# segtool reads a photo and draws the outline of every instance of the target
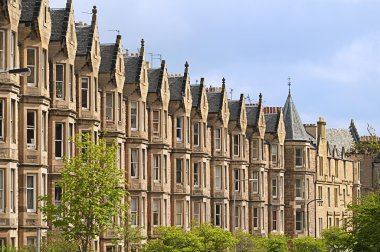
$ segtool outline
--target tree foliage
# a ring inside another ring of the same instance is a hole
[[[351,232],[353,236],[355,241],[354,246],[354,251],[380,251],[380,190],[376,191],[369,194],[368,196],[362,197],[358,203],[352,204],[348,208],[353,211],[353,215],[350,222],[352,230]]]
[[[368,125],[367,128],[369,135],[370,136],[367,136],[365,140],[362,140],[358,142],[355,146],[356,153],[357,152],[363,154],[369,155],[375,158],[379,158],[380,156],[380,138],[376,136],[375,129]]]
[[[69,158],[64,158],[65,165],[61,171],[61,180],[58,184],[62,189],[63,193],[60,205],[56,206],[49,197],[45,197],[41,200],[45,201],[41,210],[46,220],[51,221],[52,224],[61,231],[67,240],[71,241],[78,242],[80,251],[88,251],[90,241],[103,232],[111,228],[114,230],[118,228],[113,220],[115,216],[122,218],[126,210],[126,204],[124,200],[126,193],[124,189],[126,185],[124,173],[117,166],[117,145],[114,143],[108,147],[105,140],[100,139],[96,145],[91,139],[88,134],[81,136],[76,136],[74,142],[79,151],[76,156]]]
[[[256,236],[242,230],[237,230],[235,234],[235,238],[239,241],[236,245],[236,250],[242,252],[264,252],[266,251],[265,246],[265,238]]]
[[[269,235],[267,239],[266,237],[264,244],[267,252],[287,252],[288,250],[287,237],[283,235]]]
[[[327,250],[326,245],[324,241],[320,239],[313,239],[315,238],[309,236],[305,236],[305,237],[294,238],[292,241],[294,250],[294,252],[307,252],[311,251],[316,252],[326,252]]]
[[[191,231],[185,231],[181,228],[175,227],[157,227],[156,232],[158,238],[149,240],[145,246],[143,251],[150,252],[162,252],[166,251],[173,252],[212,252],[225,251],[228,249],[232,248],[237,241],[230,232],[217,227],[215,227],[209,224],[204,224],[197,227],[192,228]]]
[[[323,231],[322,236],[326,244],[329,251],[350,251],[353,242],[353,238],[351,233],[346,231],[345,229],[337,227],[331,227],[333,228],[326,229]]]

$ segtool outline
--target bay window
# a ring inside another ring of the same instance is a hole
[[[131,106],[130,110],[131,116],[131,130],[133,131],[137,131],[138,129],[138,103],[136,102],[131,102]]]
[[[30,175],[30,174],[26,176],[26,200],[27,212],[36,212],[36,199],[37,201],[36,192],[36,175]]]
[[[81,100],[82,108],[83,109],[89,109],[89,78],[87,77],[82,77],[81,80],[81,93],[82,102]]]
[[[177,142],[182,142],[183,138],[183,117],[179,116],[180,117],[176,117],[176,138]]]
[[[27,48],[27,68],[31,69],[30,70],[30,74],[27,77],[27,85],[32,86],[36,86],[37,84],[37,49],[35,48]]]
[[[131,149],[131,173],[130,173],[132,178],[138,178],[138,160],[139,156],[138,153],[139,149]]]
[[[182,165],[183,161],[182,159],[176,159],[176,183],[181,184],[183,183],[183,173],[182,169],[183,169]]]
[[[159,225],[160,225],[160,199],[154,199],[153,202],[153,226],[155,227]]]
[[[106,121],[111,122],[113,121],[114,105],[114,94],[112,93],[107,92],[106,95]]]
[[[299,147],[295,148],[295,166],[298,167],[302,167],[303,165],[303,148],[297,148]]]
[[[160,181],[160,155],[153,155],[153,175],[154,181]]]
[[[271,161],[272,165],[277,165],[278,159],[278,145],[274,144],[272,144],[271,147]]]
[[[65,93],[64,81],[65,69],[63,64],[56,64],[56,98],[60,99],[64,99]]]
[[[198,123],[194,123],[193,126],[193,142],[194,146],[199,146],[199,123],[197,122]]]
[[[193,166],[193,183],[194,187],[198,187],[199,185],[199,163],[194,163]]]
[[[214,221],[214,225],[220,227],[222,226],[221,219],[222,213],[221,209],[222,211],[222,205],[220,204],[215,204],[215,208]]]
[[[138,222],[137,215],[138,217],[138,198],[136,197],[132,197],[131,200],[130,207],[131,211],[130,215],[131,213],[131,224],[133,227],[137,226]]]
[[[32,110],[27,110],[27,148],[30,149],[35,149],[36,147],[36,111]]]
[[[176,201],[176,226],[183,226],[183,201]]]
[[[239,135],[234,135],[234,156],[239,156]]]
[[[217,189],[221,189],[222,187],[222,166],[219,165],[215,167],[215,188]]]
[[[61,159],[63,156],[63,134],[64,130],[63,123],[56,123],[55,126],[55,158],[57,159]]]
[[[153,118],[152,122],[153,128],[153,135],[154,137],[158,137],[159,139],[160,135],[160,111],[158,110],[154,110],[153,113]]]
[[[221,149],[221,128],[217,128],[216,130],[215,128],[215,149],[218,151],[222,150]]]
[[[6,40],[5,32],[4,30],[0,30],[0,70],[5,70],[6,68],[6,48],[5,50]]]

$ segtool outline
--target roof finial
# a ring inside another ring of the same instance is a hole
[[[143,38],[141,40],[140,55],[140,56],[144,56],[145,51],[144,42],[145,42]]]
[[[260,93],[259,96],[259,104],[262,104],[262,93]]]
[[[95,5],[94,4],[92,11],[93,14],[97,14],[97,9]]]
[[[289,75],[288,80],[289,92],[289,96],[291,93],[291,78]]]
[[[185,74],[188,74],[188,70],[189,66],[188,62],[186,60],[184,67],[185,65]]]

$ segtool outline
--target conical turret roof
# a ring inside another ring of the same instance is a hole
[[[296,108],[290,93],[289,94],[285,103],[284,108],[284,118],[286,133],[286,140],[307,141],[311,140],[310,139],[304,127]]]

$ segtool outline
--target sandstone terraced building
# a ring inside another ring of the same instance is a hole
[[[349,155],[354,139],[350,131],[339,134],[332,129],[326,129],[326,123],[322,118],[315,124],[303,125],[290,92],[283,107],[264,107],[261,93],[256,104],[246,104],[243,94],[236,100],[228,100],[225,80],[219,85],[211,86],[202,78],[199,84],[191,84],[189,63],[185,63],[183,75],[168,74],[166,61],[161,61],[160,67],[152,68],[146,59],[143,39],[138,53],[124,53],[121,36],[106,44],[100,43],[97,19],[97,9],[93,6],[91,23],[75,22],[73,4],[71,0],[62,9],[50,9],[48,0],[0,0],[0,71],[24,67],[32,69],[28,76],[0,73],[0,247],[9,246],[19,247],[36,244],[38,229],[44,235],[49,227],[40,214],[38,197],[48,194],[58,205],[64,192],[56,183],[60,178],[64,155],[71,158],[77,151],[68,139],[79,133],[90,133],[95,142],[100,136],[118,143],[118,165],[127,172],[131,227],[141,227],[144,238],[153,237],[158,226],[176,226],[188,229],[195,223],[210,223],[227,230],[243,229],[256,235],[285,234],[295,237],[309,235],[319,237],[324,228],[341,225],[347,216],[346,205],[360,195],[360,165]],[[123,243],[114,244],[115,233],[106,232],[91,244],[95,251],[121,251]],[[132,244],[131,250],[137,251],[140,244]]]

